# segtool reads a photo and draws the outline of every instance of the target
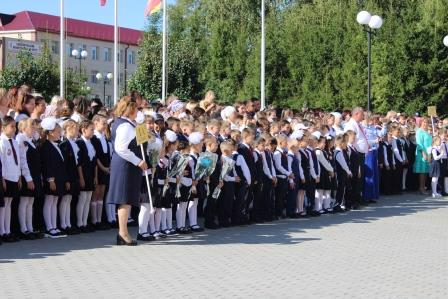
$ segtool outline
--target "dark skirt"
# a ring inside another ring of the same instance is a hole
[[[4,191],[2,182],[0,182],[0,207],[4,207]]]
[[[110,175],[108,173],[104,172],[98,167],[98,185],[108,185],[110,180]]]
[[[181,194],[181,198],[178,200],[181,202],[188,202],[189,200],[191,186],[186,187],[188,186],[181,185],[180,190]]]
[[[430,163],[429,172],[429,176],[432,177],[440,177],[441,171],[441,165],[440,160],[432,160]]]
[[[125,204],[135,206],[140,206],[140,196],[142,177],[142,171],[139,167],[132,164],[122,158],[117,154],[114,153],[111,162],[111,172],[109,190],[107,196],[107,203],[120,205]]]
[[[319,183],[316,184],[316,189],[319,190],[331,190],[331,184],[329,172],[321,165],[321,170],[320,179]]]
[[[41,198],[43,195],[43,189],[42,182],[40,177],[33,177],[34,189],[35,190],[31,190],[27,188],[27,183],[24,177],[23,176],[21,177],[22,185],[20,192],[20,196],[23,197],[28,197]]]
[[[144,176],[142,176],[141,190],[140,195],[140,203],[149,203],[148,189],[147,186],[146,181],[146,177]],[[151,187],[150,187],[152,198],[153,204],[154,206],[154,202],[155,198],[154,199],[155,194],[155,190]],[[151,176],[151,175],[148,175],[149,181],[150,183],[152,179]]]
[[[5,179],[6,185],[6,189],[4,193],[4,197],[13,198],[18,198],[20,194],[19,193],[18,183],[6,180]]]

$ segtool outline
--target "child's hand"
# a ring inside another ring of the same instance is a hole
[[[83,177],[81,177],[80,180],[80,187],[81,189],[85,188],[85,182]]]
[[[241,181],[240,177],[236,176],[235,178],[235,182],[240,183],[238,182],[242,182]]]
[[[67,182],[65,184],[66,191],[70,191],[70,184],[71,183]]]
[[[34,190],[35,188],[33,181],[29,181],[31,182],[27,182],[27,188],[30,190]]]
[[[50,190],[53,192],[57,191],[56,190],[56,186],[54,181],[50,181],[49,184]]]

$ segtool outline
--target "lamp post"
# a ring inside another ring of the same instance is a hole
[[[81,78],[82,72],[81,68],[82,66],[82,60],[84,60],[87,58],[88,54],[89,53],[85,50],[79,49],[80,50],[74,49],[71,53],[72,57],[76,60],[79,60],[79,73]]]
[[[371,89],[372,85],[371,80],[371,46],[372,34],[374,34],[373,30],[382,28],[383,21],[381,17],[377,15],[373,15],[367,11],[360,11],[357,16],[357,22],[365,27],[365,31],[367,32],[368,40],[368,92],[367,110],[371,112]]]
[[[448,35],[446,35],[443,40],[443,44],[447,47],[448,47]]]
[[[97,72],[96,77],[99,81],[103,80],[103,100],[106,106],[110,107],[110,103],[106,101],[106,84],[112,80],[113,78],[113,74],[111,73],[107,73],[103,78],[103,74]],[[104,81],[103,79],[104,77]]]

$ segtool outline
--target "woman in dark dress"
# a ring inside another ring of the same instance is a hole
[[[133,246],[137,245],[136,241],[132,239],[128,231],[127,222],[131,207],[140,205],[139,199],[141,187],[141,183],[142,171],[148,168],[146,163],[141,156],[141,151],[136,141],[135,124],[135,119],[137,115],[137,106],[135,102],[132,102],[130,97],[125,97],[120,100],[115,109],[115,114],[117,117],[113,123],[111,130],[111,138],[114,148],[110,169],[110,186],[107,197],[107,204],[114,204],[118,205],[119,232],[117,236],[117,245],[124,245]]]

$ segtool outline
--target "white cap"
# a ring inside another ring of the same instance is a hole
[[[177,134],[171,130],[167,130],[165,133],[165,137],[168,141],[172,143],[176,141],[177,141]]]
[[[57,119],[54,117],[46,117],[48,118],[44,118],[41,123],[41,127],[46,131],[53,131],[55,128],[57,124]]]
[[[307,127],[302,123],[297,123],[294,127],[293,129],[296,131],[299,130],[305,130],[309,128]]]
[[[331,112],[330,114],[334,116],[336,118],[342,118],[342,117],[341,113],[337,112]]]
[[[316,131],[312,133],[312,136],[316,138],[316,139],[320,139],[321,135],[322,136],[321,132],[317,131]]]
[[[192,133],[191,133],[188,139],[191,144],[195,145],[200,143],[203,139],[203,134],[199,132],[194,132]]]
[[[298,140],[302,139],[302,138],[304,134],[302,130],[298,130],[294,131],[290,136],[290,139],[298,139]]]
[[[221,118],[225,121],[227,121],[231,114],[237,111],[236,110],[233,106],[226,106],[221,112]]]

